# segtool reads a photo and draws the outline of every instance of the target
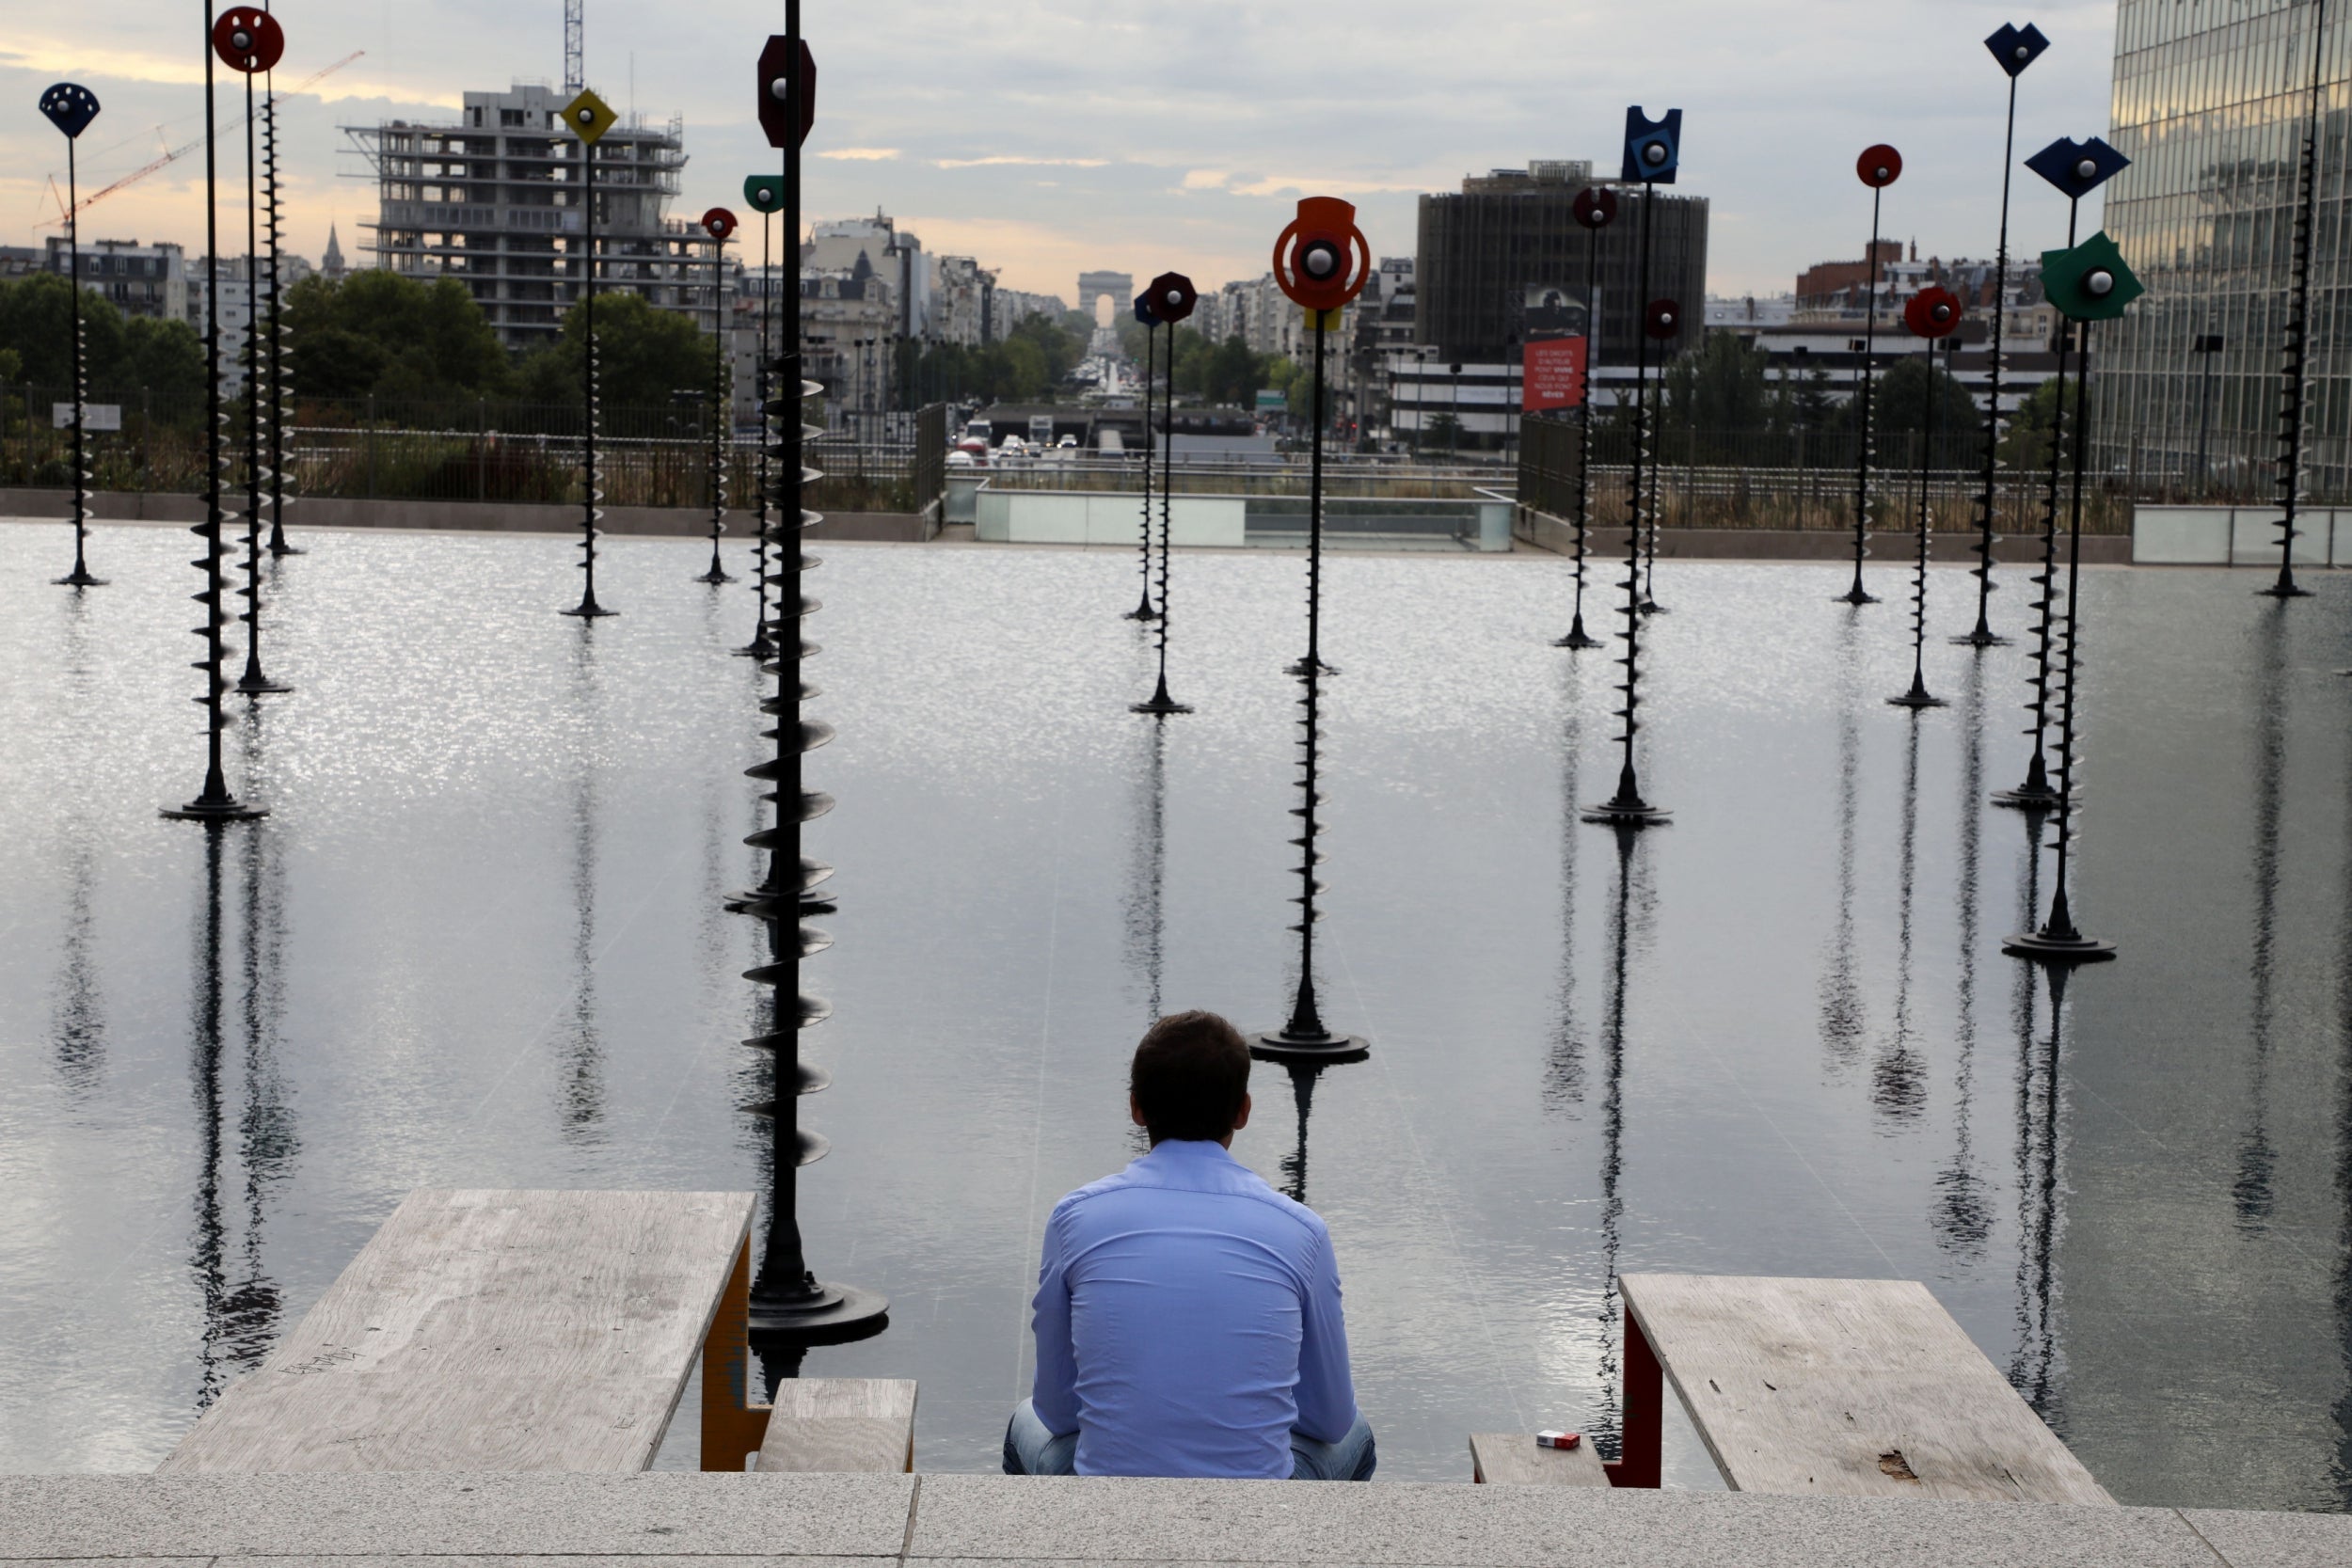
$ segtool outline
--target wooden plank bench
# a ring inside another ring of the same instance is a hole
[[[651,1466],[700,1352],[703,1357],[702,1468],[740,1471],[762,1439],[768,1412],[748,1405],[748,1237],[755,1198],[748,1193],[419,1190],[409,1196],[258,1370],[230,1386],[158,1469],[164,1473],[318,1471],[637,1471]]]
[[[1475,1483],[1607,1488],[1612,1484],[1589,1440],[1571,1449],[1538,1448],[1534,1433],[1477,1433],[1469,1438]]]
[[[758,1471],[911,1473],[917,1386],[913,1380],[864,1379],[793,1379],[779,1383],[765,1435],[753,1468]]]
[[[1622,1460],[1608,1469],[1613,1485],[1656,1487],[1661,1483],[1661,1379],[1670,1380],[1726,1483],[1733,1490],[1786,1494],[2029,1501],[2113,1506],[2113,1501],[1921,1284],[1913,1281],[1637,1275],[1619,1279],[1627,1310]]]

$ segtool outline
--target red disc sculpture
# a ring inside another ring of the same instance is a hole
[[[1287,297],[1305,309],[1319,311],[1338,310],[1358,297],[1369,276],[1372,261],[1369,244],[1355,222],[1355,210],[1350,203],[1336,198],[1302,198],[1295,216],[1277,239],[1273,254],[1273,271],[1279,286]]]
[[[1319,847],[1319,679],[1329,669],[1320,660],[1319,631],[1326,341],[1339,311],[1359,295],[1370,275],[1373,258],[1351,204],[1335,198],[1302,198],[1295,216],[1277,239],[1273,252],[1273,276],[1285,295],[1307,311],[1313,328],[1313,388],[1311,407],[1307,653],[1291,671],[1301,678],[1301,805],[1292,811],[1301,824],[1298,837],[1300,893],[1292,899],[1301,911],[1294,930],[1301,940],[1298,981],[1287,1023],[1254,1037],[1252,1053],[1303,1069],[1362,1059],[1370,1051],[1366,1038],[1330,1031],[1318,1013],[1312,959],[1317,910]]]
[[[721,546],[729,499],[727,437],[732,402],[727,372],[726,333],[721,322],[724,312],[724,245],[738,228],[737,216],[723,206],[707,209],[698,224],[713,241],[711,292],[713,317],[713,372],[707,488],[710,509],[709,531],[711,556],[706,571],[691,579],[719,587],[736,580],[723,570]]]
[[[1648,303],[1645,314],[1645,330],[1649,338],[1659,341],[1670,341],[1677,337],[1681,329],[1680,309],[1677,301],[1671,298],[1659,298]]]
[[[1582,190],[1574,202],[1572,210],[1576,221],[1587,230],[1597,230],[1613,223],[1617,215],[1618,204],[1614,192],[1605,187],[1594,186]]]
[[[1172,528],[1171,455],[1160,463],[1159,583],[1156,607],[1152,604],[1150,593],[1151,497],[1151,466],[1147,456],[1143,506],[1146,594],[1137,618],[1156,620],[1158,673],[1155,690],[1150,699],[1130,705],[1131,711],[1157,717],[1189,713],[1193,709],[1170,697],[1167,676],[1169,636],[1168,597]],[[1164,325],[1168,329],[1167,392],[1161,403],[1160,446],[1172,453],[1173,372],[1175,325],[1189,318],[1198,305],[1198,291],[1186,276],[1170,271],[1153,277],[1134,305],[1149,334]],[[1150,451],[1150,388],[1146,389],[1146,447]],[[1147,382],[1151,362],[1147,335]]]
[[[723,207],[713,207],[705,213],[699,220],[702,228],[715,240],[723,243],[732,236],[738,226],[738,219],[731,211]]]
[[[272,70],[283,55],[284,41],[283,30],[269,12],[242,5],[224,11],[215,22],[212,33],[213,47],[220,59],[231,69],[249,75]]]
[[[1863,563],[1868,555],[1867,533],[1873,509],[1870,486],[1872,461],[1872,404],[1881,208],[1883,190],[1899,180],[1903,166],[1900,153],[1889,144],[1873,144],[1860,152],[1855,166],[1858,179],[1874,192],[1870,242],[1866,254],[1867,301],[1865,336],[1851,405],[1855,412],[1856,467],[1853,510],[1852,581],[1848,591],[1836,601],[1858,606],[1878,602],[1864,587]]]
[[[1875,144],[1864,150],[1857,159],[1856,171],[1863,183],[1874,189],[1882,189],[1895,182],[1899,177],[1903,167],[1901,156],[1897,149],[1888,144]]]
[[[1931,478],[1938,424],[1939,380],[1934,361],[1936,343],[1957,332],[1964,315],[1961,299],[1941,285],[1931,285],[1916,293],[1904,306],[1904,324],[1914,335],[1929,341],[1925,426],[1921,432],[1918,457],[1919,473],[1914,600],[1915,671],[1911,685],[1904,693],[1887,699],[1890,704],[1915,711],[1947,705],[1944,700],[1931,695],[1924,684],[1924,637],[1931,522]]]

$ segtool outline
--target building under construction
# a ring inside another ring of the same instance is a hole
[[[343,129],[378,183],[379,210],[362,245],[379,266],[425,279],[451,277],[465,282],[506,346],[525,350],[552,341],[585,278],[582,144],[561,125],[561,111],[576,91],[519,82],[504,92],[467,92],[458,121],[429,124],[402,120]],[[687,160],[677,119],[655,128],[633,115],[607,132],[596,147],[596,253],[599,292],[635,292],[655,307],[692,315],[706,330],[715,330],[724,304],[712,285],[711,241],[699,226],[666,214]]]

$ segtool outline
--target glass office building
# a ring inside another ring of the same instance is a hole
[[[2119,0],[2110,142],[2133,163],[2107,186],[2104,224],[2149,291],[2120,322],[2093,329],[2093,457],[2114,473],[2136,465],[2141,478],[2261,501],[2274,497],[2299,156],[2309,113],[2316,0]],[[2304,459],[2306,495],[2331,499],[2346,495],[2352,359],[2343,340],[2347,293],[2345,148],[2352,33],[2330,12],[2323,48]]]

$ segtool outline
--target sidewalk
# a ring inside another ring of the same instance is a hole
[[[1454,1485],[1013,1479],[989,1476],[727,1475],[653,1473],[634,1476],[381,1474],[163,1478],[141,1475],[0,1476],[0,1562],[172,1564],[333,1562],[341,1568],[424,1568],[418,1559],[531,1561],[547,1568],[616,1558],[657,1568],[660,1560],[787,1563],[1090,1563],[1393,1565],[1399,1568],[2339,1568],[2352,1560],[2352,1516],[1805,1498],[1748,1495]]]

